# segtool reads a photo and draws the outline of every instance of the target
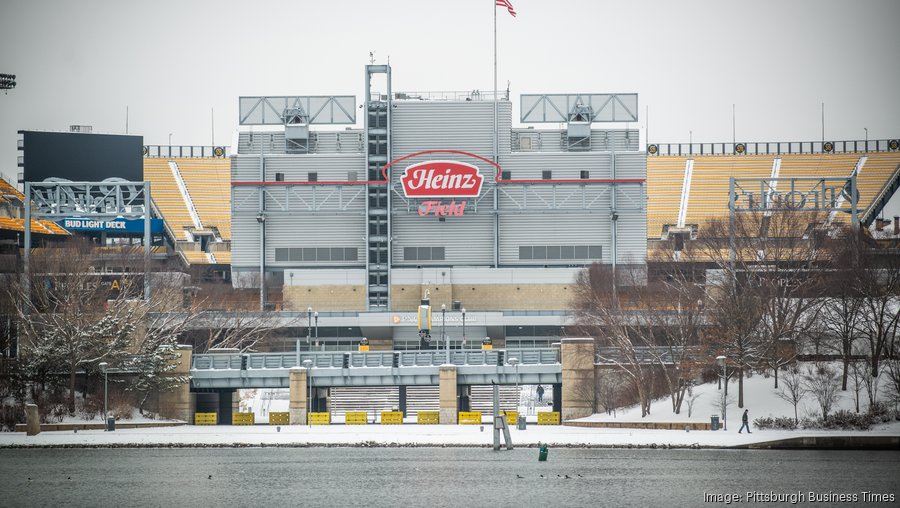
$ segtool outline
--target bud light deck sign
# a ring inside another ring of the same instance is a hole
[[[58,225],[69,231],[101,231],[111,233],[144,233],[144,219],[135,219],[115,218],[111,219],[99,218],[101,219],[72,217],[55,221]],[[163,219],[151,219],[150,224],[152,234],[161,234],[163,231]]]

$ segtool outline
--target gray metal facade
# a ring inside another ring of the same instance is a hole
[[[598,260],[605,263],[643,263],[646,258],[646,154],[640,150],[638,131],[625,129],[590,129],[584,143],[573,147],[568,130],[512,129],[512,104],[504,99],[499,105],[499,154],[493,154],[493,102],[475,98],[471,100],[390,100],[390,156],[392,161],[425,150],[459,150],[497,161],[503,172],[499,183],[494,165],[465,155],[437,153],[416,156],[390,167],[390,233],[388,241],[391,269],[412,269],[438,266],[523,267],[569,267],[585,265]],[[235,272],[260,271],[260,191],[264,196],[266,270],[366,267],[367,242],[370,228],[372,188],[385,185],[373,181],[366,130],[353,129],[341,131],[310,131],[309,153],[286,154],[283,132],[240,132],[232,158],[233,197],[232,240],[232,265]],[[422,199],[411,199],[404,196],[399,177],[407,166],[427,160],[452,160],[475,165],[485,180],[479,197],[467,198],[464,216],[419,215]],[[355,248],[360,251],[355,260],[299,261],[276,255],[276,249]],[[263,164],[266,186],[237,184],[259,181]],[[424,258],[418,248],[440,248]]]

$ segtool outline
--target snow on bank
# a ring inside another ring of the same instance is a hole
[[[710,415],[721,415],[720,405],[722,394],[715,382],[694,387],[693,394],[697,397],[694,403],[691,417],[688,417],[688,403],[686,395],[680,414],[673,414],[671,400],[668,396],[655,400],[651,405],[649,416],[642,418],[639,405],[616,411],[616,415],[600,413],[578,420],[579,421],[656,422],[710,422]],[[774,378],[756,374],[744,380],[744,408],[737,408],[738,382],[735,378],[729,382],[728,395],[733,401],[727,408],[728,423],[738,429],[744,409],[748,409],[751,426],[754,419],[764,417],[794,416],[793,406],[776,395],[781,389],[774,389]],[[850,382],[846,392],[839,392],[840,398],[831,411],[843,410],[855,411],[855,395]],[[820,409],[812,394],[808,394],[798,406],[798,414],[800,418],[820,413]],[[861,389],[859,394],[860,400],[860,411],[865,412],[868,405],[865,390]],[[882,375],[882,385],[878,392],[882,400],[887,392],[886,375]],[[813,363],[801,363],[801,372],[805,372],[806,367]],[[840,369],[840,363],[834,363],[832,367]],[[779,378],[779,387],[783,386]]]
[[[492,442],[491,426],[463,425],[379,425],[281,426],[256,425],[252,426],[191,426],[139,429],[126,429],[113,431],[45,432],[31,438],[22,433],[0,433],[0,447],[19,446],[177,446],[196,445],[221,446],[226,445],[249,446],[280,445],[291,446],[372,445],[391,446],[489,446]],[[724,447],[806,436],[895,436],[900,434],[900,423],[895,422],[868,432],[850,431],[755,431],[751,434],[738,434],[735,429],[729,432],[584,428],[563,426],[542,426],[530,425],[526,431],[511,429],[512,442],[517,446],[533,446],[543,442],[555,446],[595,446]]]

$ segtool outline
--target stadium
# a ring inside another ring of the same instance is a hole
[[[20,191],[4,181],[0,226],[7,272],[34,248],[48,248],[67,236],[80,235],[105,248],[143,247],[147,272],[175,271],[187,274],[186,301],[221,316],[218,327],[237,312],[259,311],[276,330],[252,346],[263,352],[457,350],[553,348],[565,337],[579,336],[573,318],[576,278],[587,266],[598,263],[617,273],[639,274],[617,281],[623,285],[648,283],[669,263],[682,261],[693,270],[716,270],[719,259],[709,253],[710,223],[743,210],[769,214],[773,202],[813,211],[816,218],[787,233],[803,240],[815,230],[859,227],[878,247],[892,253],[900,236],[900,219],[881,216],[900,183],[900,150],[897,140],[640,144],[640,132],[627,126],[638,121],[638,95],[601,93],[524,94],[519,97],[520,127],[513,127],[512,97],[508,91],[495,98],[484,92],[394,92],[389,65],[367,65],[363,99],[357,107],[356,96],[241,96],[232,146],[145,146],[136,136],[104,136],[75,125],[70,133],[21,132]],[[396,406],[397,388],[334,388],[312,405],[343,411],[377,398]],[[78,168],[86,139],[111,161],[97,174]],[[98,260],[98,271],[113,277],[142,267],[124,267],[112,257]],[[404,396],[427,407],[438,394],[428,389]],[[226,402],[197,393],[196,410]],[[472,393],[474,406],[487,403],[488,392]],[[63,160],[42,161],[39,153],[62,153]],[[143,192],[149,188],[149,214],[144,214]],[[363,128],[355,128],[357,111],[363,115]],[[100,200],[103,209],[82,206]]]

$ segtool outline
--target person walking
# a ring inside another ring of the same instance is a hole
[[[745,427],[747,428],[748,434],[750,434],[748,413],[748,409],[745,409],[745,410],[742,416],[742,425],[739,431],[740,434]]]
[[[541,402],[543,401],[544,389],[541,385],[538,385],[536,392],[538,397],[538,401]]]

